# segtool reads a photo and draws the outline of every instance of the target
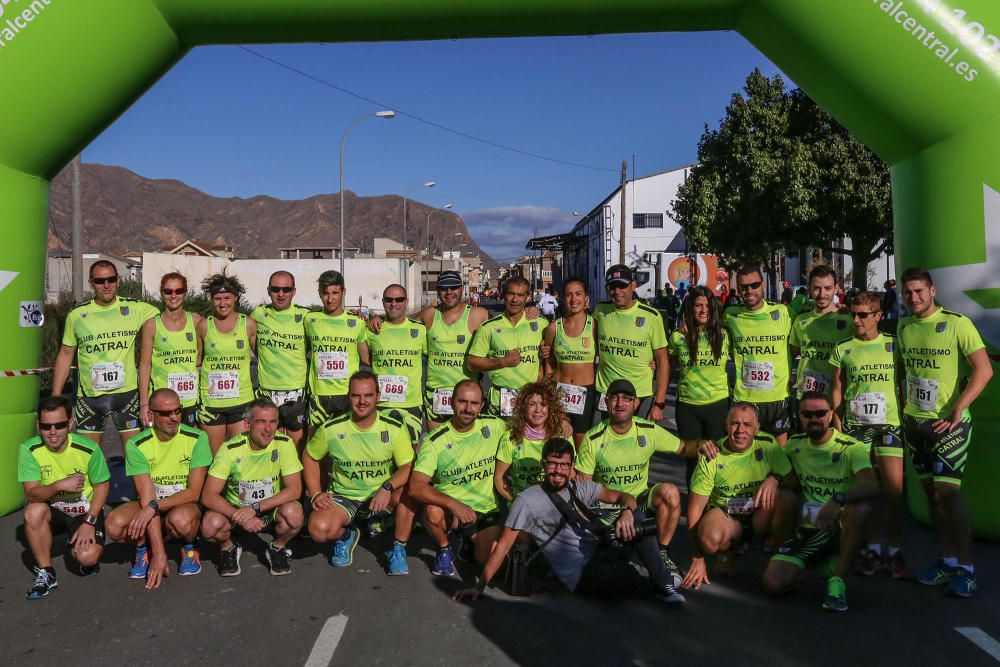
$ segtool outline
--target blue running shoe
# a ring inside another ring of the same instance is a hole
[[[963,568],[959,567],[954,569],[954,574],[948,585],[947,591],[948,595],[966,598],[972,597],[974,593],[978,590],[978,583],[974,574]]]
[[[454,554],[450,546],[438,550],[435,560],[434,566],[432,568],[431,573],[436,576],[452,576],[455,574],[454,561]]]
[[[397,542],[394,542],[391,551],[386,553],[388,561],[388,576],[398,576],[407,575],[409,571],[408,568],[406,548]]]
[[[149,564],[149,552],[148,547],[137,547],[134,562],[129,571],[129,579],[145,579],[147,575]]]
[[[178,574],[182,576],[190,576],[199,574],[201,571],[200,555],[196,548],[191,544],[187,544],[182,547],[182,558],[178,568]]]
[[[357,544],[360,537],[360,531],[348,525],[342,537],[334,542],[333,547],[333,553],[330,559],[330,564],[335,567],[343,567],[350,566],[353,561],[353,552]]]
[[[948,584],[956,574],[955,569],[945,564],[943,560],[938,560],[937,563],[918,573],[917,578],[918,582],[925,585],[934,586]]]
[[[33,569],[35,576],[32,586],[26,595],[26,599],[31,600],[45,599],[51,591],[58,587],[55,573],[35,566]]]

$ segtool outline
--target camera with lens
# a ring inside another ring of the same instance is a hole
[[[637,541],[647,536],[656,536],[658,529],[655,517],[651,517],[635,523],[635,535],[632,541]],[[626,543],[617,536],[615,532],[615,524],[611,524],[603,527],[597,534],[602,544],[613,546],[620,546]]]

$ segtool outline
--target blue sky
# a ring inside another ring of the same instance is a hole
[[[377,102],[364,101],[265,60],[237,46],[196,48],[84,151],[84,161],[123,166],[149,178],[175,178],[212,195],[248,197],[259,194],[291,199],[338,191],[339,144],[345,128],[359,116],[387,107],[509,147],[595,168],[583,168],[530,157],[473,141],[400,114],[392,120],[367,119],[352,130],[346,145],[345,187],[362,195],[401,194],[426,181],[437,181],[434,190],[419,190],[411,196],[432,205],[454,204],[479,244],[500,261],[523,253],[524,242],[533,235],[566,232],[573,224],[572,210],[589,211],[617,186],[622,159],[640,175],[691,163],[705,123],[716,125],[729,100],[755,66],[770,75],[778,70],[735,32],[578,37],[359,44],[272,45],[248,47],[278,62]]]

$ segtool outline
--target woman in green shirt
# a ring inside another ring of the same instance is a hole
[[[256,346],[256,322],[236,310],[245,288],[236,277],[216,273],[203,281],[202,288],[211,298],[214,313],[196,327],[202,350],[199,382],[200,406],[197,419],[208,435],[213,457],[224,441],[247,430],[243,411],[255,397],[250,372],[251,350]]]
[[[725,434],[725,425],[730,393],[726,365],[731,356],[730,337],[722,321],[720,304],[711,290],[699,285],[690,288],[682,305],[682,327],[671,334],[668,347],[672,366],[679,369],[678,394],[676,417],[679,438],[687,444],[696,441],[721,439]]]
[[[161,277],[160,291],[165,310],[159,315],[145,322],[140,332],[140,359],[138,371],[139,381],[140,417],[143,428],[152,425],[152,417],[148,406],[150,393],[161,388],[170,388],[176,392],[181,402],[183,423],[194,427],[198,401],[198,365],[201,352],[201,340],[197,333],[197,327],[205,320],[200,314],[187,312],[183,309],[188,289],[186,277],[177,272],[170,272]]]

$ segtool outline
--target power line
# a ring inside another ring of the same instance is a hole
[[[451,133],[473,141],[525,156],[574,167],[614,173],[618,173],[618,170],[574,162],[551,157],[505,145],[448,127],[408,112],[402,111],[396,106],[384,103],[354,92],[265,55],[259,52],[244,46],[237,47],[263,60],[323,85],[348,95],[380,107],[393,110],[398,114],[428,125],[437,129]]]

